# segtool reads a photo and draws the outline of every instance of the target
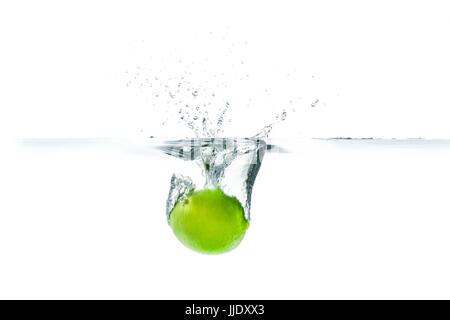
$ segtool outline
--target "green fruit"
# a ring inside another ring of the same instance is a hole
[[[230,251],[237,247],[243,238],[250,223],[245,219],[243,207],[235,197],[231,197],[227,195],[219,188],[215,189],[208,189],[192,192],[189,194],[184,202],[177,202],[170,214],[169,223],[179,241],[189,248],[202,253],[211,254],[218,254]]]

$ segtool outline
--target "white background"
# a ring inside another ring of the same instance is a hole
[[[351,136],[355,137],[450,138],[448,85],[450,80],[449,9],[445,1],[223,1],[76,1],[3,1],[0,5],[0,281],[0,298],[450,298],[449,254],[450,206],[448,202],[450,152],[445,142],[374,145],[309,141],[309,137]],[[246,62],[238,71],[249,70],[253,85],[239,92],[239,86],[219,91],[230,100],[237,115],[229,130],[232,134],[251,134],[253,124],[265,121],[290,99],[286,93],[298,100],[299,110],[287,119],[284,135],[299,137],[295,154],[267,154],[253,190],[252,224],[238,250],[219,256],[205,256],[187,250],[174,238],[164,215],[170,176],[176,167],[176,160],[100,147],[36,148],[25,147],[19,142],[25,138],[141,137],[143,132],[155,135],[182,134],[183,128],[169,127],[169,132],[160,125],[158,109],[150,106],[149,98],[126,87],[127,71],[140,67],[160,65],[159,76],[178,70],[170,62],[180,58],[189,66],[208,57],[213,69],[235,72],[227,62]],[[267,86],[272,97],[253,97],[259,102],[239,116],[241,102]],[[286,75],[285,70],[295,70],[295,80]],[[321,101],[314,109],[308,105],[317,98]]]

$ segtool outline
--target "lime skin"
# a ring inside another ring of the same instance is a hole
[[[245,219],[243,207],[235,197],[231,197],[227,195],[219,188],[216,189],[207,189],[191,192],[184,202],[177,202],[170,214],[169,224],[177,238],[187,247],[195,251],[206,254],[221,254],[232,250],[237,247],[242,240],[250,223]]]

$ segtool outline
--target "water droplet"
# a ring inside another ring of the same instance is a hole
[[[311,107],[316,107],[317,103],[318,105],[319,99],[316,99],[315,101],[311,103]]]

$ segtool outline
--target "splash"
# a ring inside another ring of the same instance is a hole
[[[170,213],[177,202],[182,202],[186,199],[188,194],[194,190],[220,188],[228,195],[236,197],[243,206],[246,219],[250,221],[251,195],[253,186],[267,147],[265,141],[255,138],[240,139],[224,138],[197,138],[167,142],[159,149],[167,154],[186,161],[188,165],[182,175],[178,173],[173,174],[171,180],[166,213],[169,220]],[[201,175],[196,174],[201,171]]]
[[[273,129],[288,118],[287,123],[292,123],[288,130],[284,129],[284,136],[296,136],[301,125],[300,121],[304,118],[301,113],[308,109],[318,109],[319,100],[313,93],[309,93],[309,97],[303,98],[297,92],[302,92],[294,84],[299,80],[294,78],[292,72],[283,80],[277,82],[262,84],[260,80],[245,68],[246,64],[239,60],[238,66],[231,66],[229,73],[209,71],[207,64],[185,64],[179,63],[175,69],[153,68],[138,68],[135,72],[129,71],[128,76],[127,86],[135,89],[144,97],[149,109],[146,113],[152,120],[152,124],[147,126],[146,133],[157,136],[177,138],[182,137],[210,138],[217,137],[255,136],[262,138],[268,138]],[[278,83],[288,84],[284,91],[279,89]],[[162,130],[156,125],[160,118]],[[159,129],[165,133],[159,135]],[[142,122],[145,127],[145,122],[143,118]]]

